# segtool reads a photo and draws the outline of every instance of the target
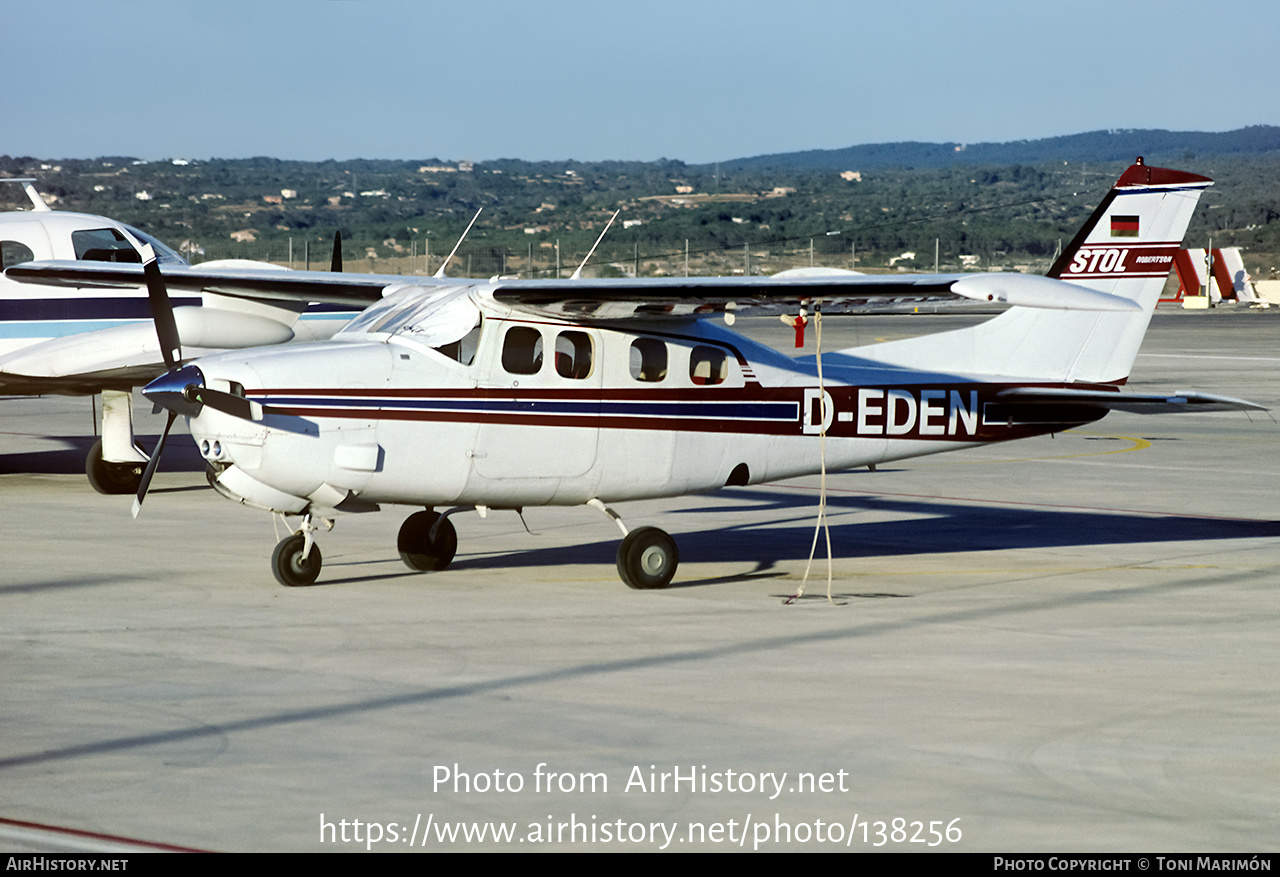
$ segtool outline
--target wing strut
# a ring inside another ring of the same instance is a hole
[[[447,258],[433,276],[438,279],[443,279],[447,277],[446,272],[447,266],[454,256],[463,242],[482,211],[482,206],[477,212],[462,234]]]
[[[577,280],[581,278],[582,271],[609,229],[621,211],[621,207],[614,214],[606,225],[604,229],[582,262],[571,276],[570,280]]]

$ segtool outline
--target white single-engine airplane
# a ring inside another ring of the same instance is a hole
[[[53,266],[99,270],[61,278],[58,285],[74,288],[51,291],[15,281],[14,276],[0,276],[0,395],[103,395],[102,437],[85,460],[91,486],[103,493],[136,493],[148,458],[134,443],[131,388],[142,386],[165,371],[142,278],[138,246],[149,244],[169,279],[169,286],[185,293],[174,301],[177,323],[191,354],[329,337],[368,304],[381,298],[384,287],[399,279],[383,275],[343,275],[339,281],[325,272],[293,272],[265,263],[242,260],[217,260],[192,267],[177,253],[150,235],[106,217],[50,210],[29,178],[6,178],[0,182],[22,184],[32,204],[32,210],[0,213],[0,258],[3,268],[37,260],[46,264],[46,280],[56,279]],[[281,275],[290,275],[296,290],[298,282],[319,273],[329,279],[320,298],[304,299],[282,291]],[[336,241],[334,270],[342,270]]]
[[[185,415],[220,493],[245,505],[303,518],[301,528],[276,546],[271,567],[283,585],[310,585],[321,569],[315,522],[341,512],[374,511],[383,503],[425,507],[405,520],[397,537],[400,556],[414,570],[443,570],[454,557],[457,536],[448,516],[458,511],[588,504],[611,516],[624,534],[616,559],[621,578],[633,588],[665,588],[679,563],[675,541],[656,527],[629,530],[607,503],[699,492],[817,473],[825,436],[825,467],[844,469],[1064,430],[1097,420],[1111,408],[1135,411],[1242,410],[1258,405],[1194,392],[1162,397],[1121,392],[1199,194],[1212,181],[1193,174],[1145,166],[1141,159],[1125,172],[1046,277],[1013,274],[534,281],[504,280],[401,287],[361,314],[328,342],[223,353],[180,365],[179,334],[163,313],[162,271],[150,265],[157,325],[171,370],[142,391],[174,418]],[[862,312],[959,299],[1006,302],[1009,310],[975,327],[793,360],[711,322],[710,315]],[[160,454],[157,448],[137,494],[136,515]]]

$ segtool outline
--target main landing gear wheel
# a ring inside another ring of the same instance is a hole
[[[652,527],[642,527],[630,532],[623,540],[617,552],[617,569],[625,584],[634,589],[659,589],[666,588],[674,576],[679,560],[679,554],[674,540],[662,530]]]
[[[321,553],[318,545],[313,543],[309,555],[304,559],[305,536],[301,533],[297,533],[283,539],[276,547],[271,560],[273,573],[278,582],[289,587],[307,586],[313,584],[318,577],[322,563]]]
[[[97,493],[108,495],[135,494],[140,486],[145,464],[140,463],[110,463],[103,459],[102,441],[98,440],[93,446],[86,457],[86,474],[90,484]]]
[[[456,530],[448,519],[433,511],[421,511],[413,514],[403,523],[398,534],[397,545],[401,559],[409,568],[418,571],[441,571],[447,568],[456,554],[457,542]],[[433,539],[431,532],[433,525],[437,528]]]

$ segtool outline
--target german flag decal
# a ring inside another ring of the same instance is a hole
[[[1136,215],[1113,215],[1111,218],[1111,237],[1139,237],[1139,217]]]

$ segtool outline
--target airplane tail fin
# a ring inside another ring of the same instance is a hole
[[[1015,308],[981,325],[957,331],[858,349],[856,356],[890,365],[917,368],[933,368],[1012,378],[1068,382],[1122,383],[1126,380],[1201,192],[1213,181],[1195,174],[1147,166],[1140,157],[1118,180],[1048,272],[1049,277],[1136,301],[1142,310],[1127,313]]]

